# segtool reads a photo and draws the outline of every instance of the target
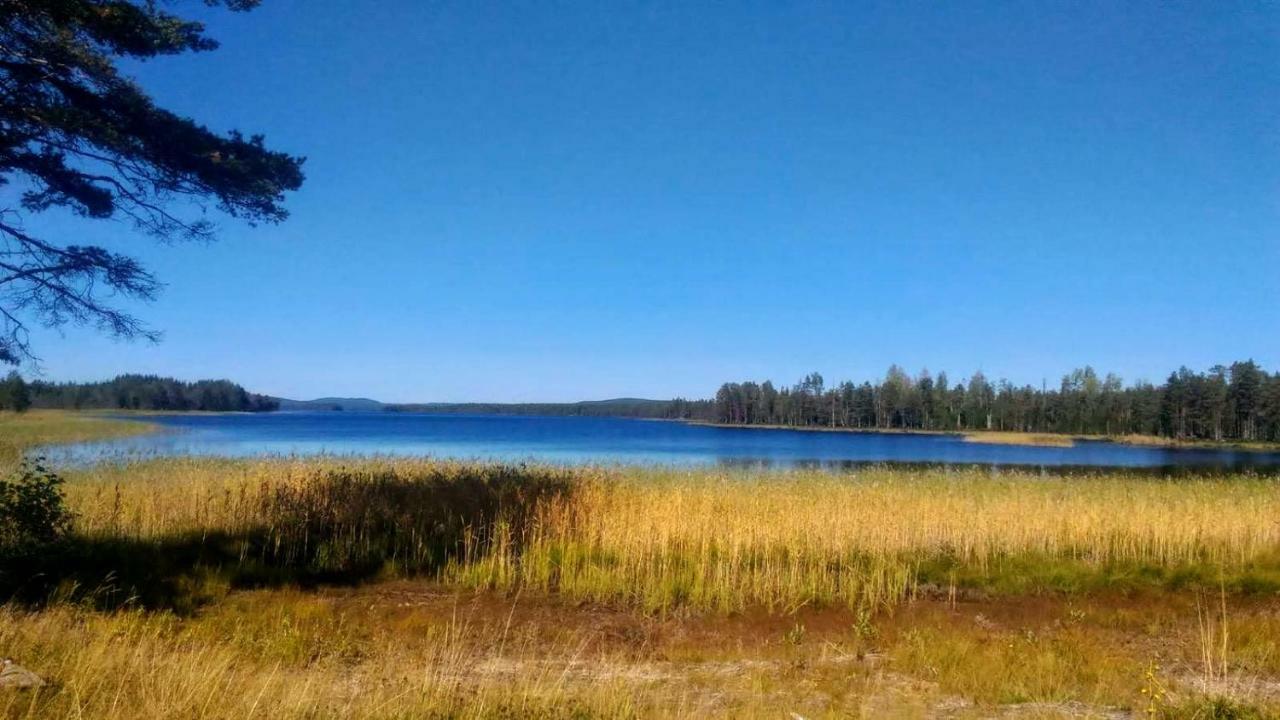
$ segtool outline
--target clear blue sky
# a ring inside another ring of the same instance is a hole
[[[768,378],[789,383],[815,368],[831,379],[879,377],[890,363],[1040,384],[1083,364],[1157,382],[1180,363],[1197,369],[1248,357],[1280,370],[1280,4],[1270,2],[998,3],[455,3],[268,0],[254,13],[231,14],[181,2],[172,7],[204,17],[223,48],[211,54],[154,60],[131,70],[162,103],[216,128],[264,132],[270,145],[307,157],[307,184],[287,202],[294,216],[284,225],[251,229],[226,219],[218,244],[159,247],[102,223],[28,222],[137,253],[169,286],[141,315],[167,335],[159,346],[115,343],[80,330],[35,337],[49,379],[91,379],[137,370],[189,378],[226,375],[257,391],[293,397],[364,395],[386,400],[567,400],[621,396],[709,396],[723,379]]]

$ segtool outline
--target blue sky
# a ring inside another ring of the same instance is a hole
[[[268,0],[254,13],[232,14],[181,2],[173,7],[205,18],[221,50],[129,66],[159,101],[216,129],[262,132],[274,147],[307,157],[307,184],[287,202],[294,216],[284,225],[248,228],[226,219],[216,245],[156,246],[121,227],[44,217],[27,225],[135,252],[169,285],[158,301],[138,311],[166,336],[160,345],[115,343],[82,329],[35,337],[47,378],[92,379],[127,371],[237,379],[252,390],[293,397],[364,395],[392,401],[565,400],[619,396],[709,396],[723,379],[768,378],[789,383],[816,368],[830,379],[879,377],[890,363],[1039,384],[1087,363],[1132,380],[1249,357],[1280,370],[1280,5],[1273,3],[455,3]]]

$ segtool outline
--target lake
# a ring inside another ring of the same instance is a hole
[[[564,464],[633,463],[670,465],[839,466],[867,463],[913,463],[1197,469],[1280,471],[1280,453],[1203,449],[1173,449],[1124,445],[1086,440],[1068,448],[969,443],[954,435],[825,432],[700,426],[677,422],[615,418],[452,415],[375,412],[281,412],[257,414],[163,415],[145,418],[164,427],[161,433],[45,450],[54,460],[83,461],[106,457],[190,454],[224,456],[339,454],[377,454],[508,461],[532,461]]]

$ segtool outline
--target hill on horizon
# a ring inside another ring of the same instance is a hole
[[[373,411],[385,409],[386,405],[379,401],[367,398],[331,397],[325,397],[309,400],[299,400],[277,397],[273,398],[279,403],[279,410],[286,411],[310,410],[317,411]]]
[[[464,402],[388,403],[366,398],[325,397],[303,401],[275,396],[281,411],[378,411],[418,413],[575,416],[671,417],[676,401],[628,397],[570,402],[526,403]]]

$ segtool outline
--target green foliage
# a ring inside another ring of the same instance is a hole
[[[60,409],[111,409],[177,411],[269,411],[278,409],[278,401],[266,396],[249,393],[241,386],[228,380],[206,380],[191,382],[145,375],[121,375],[109,381],[94,383],[33,383],[31,393],[36,407]]]
[[[1013,557],[1005,557],[980,565],[967,562],[953,556],[937,555],[916,560],[916,581],[933,589],[955,587],[970,594],[1004,596],[1114,592],[1128,594],[1166,590],[1208,590],[1222,588],[1233,594],[1267,597],[1280,593],[1280,558],[1270,555],[1227,566],[1210,561],[1188,562],[1174,564],[1128,561],[1100,563],[1041,554],[1026,553]]]
[[[284,193],[300,188],[302,159],[267,149],[261,136],[216,133],[200,124],[157,106],[141,87],[117,69],[118,58],[140,59],[216,49],[201,23],[177,17],[155,3],[126,0],[6,0],[0,4],[0,185],[20,188],[0,224],[0,361],[13,364],[30,355],[28,322],[57,326],[69,323],[94,325],[115,337],[156,337],[135,318],[105,300],[114,297],[150,300],[161,283],[132,258],[95,246],[64,245],[28,233],[22,216],[59,208],[84,218],[125,220],[143,233],[163,241],[212,239],[215,226],[202,213],[204,203],[252,223],[281,221],[288,216],[283,206]],[[205,0],[241,11],[256,5],[256,0]]]
[[[878,628],[874,625],[872,612],[868,607],[863,606],[856,608],[855,619],[852,629],[856,639],[863,642],[874,640],[879,636]]]
[[[1280,373],[1268,374],[1251,360],[1213,368],[1203,375],[1183,368],[1171,375],[1162,387],[1140,382],[1126,387],[1114,373],[1101,377],[1089,366],[1064,375],[1058,388],[1013,385],[1004,379],[994,384],[978,371],[967,382],[951,385],[943,372],[935,378],[924,370],[914,379],[895,364],[882,381],[826,386],[821,375],[813,372],[791,388],[776,389],[771,382],[723,383],[709,407],[697,407],[695,416],[725,424],[946,431],[989,430],[1086,435],[1149,435],[1191,440],[1234,441],[1280,441]]]
[[[59,541],[69,529],[71,517],[65,505],[61,487],[63,480],[44,466],[40,459],[22,464],[15,472],[0,481],[0,560],[30,555]]]
[[[13,370],[0,384],[0,410],[12,410],[18,412],[23,412],[31,406],[31,400],[28,387],[24,380],[17,372]]]

